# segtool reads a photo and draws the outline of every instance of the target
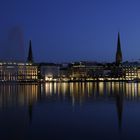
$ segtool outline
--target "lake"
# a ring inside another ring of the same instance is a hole
[[[132,139],[140,139],[140,83],[112,82],[82,82],[76,83],[55,83],[35,84],[31,83],[27,84],[19,84],[11,83],[7,84],[1,83],[0,86],[0,139],[3,140],[47,140],[101,140],[105,139],[109,140]]]

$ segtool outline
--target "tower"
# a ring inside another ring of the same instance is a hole
[[[32,63],[33,63],[33,59],[32,48],[32,44],[30,39],[29,44],[29,48],[28,55],[27,62]]]
[[[118,38],[117,45],[116,58],[116,65],[119,65],[122,61],[122,54],[121,47],[120,38],[120,34],[118,32]]]

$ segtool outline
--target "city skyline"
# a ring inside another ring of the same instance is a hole
[[[139,30],[140,21],[139,16],[139,6],[140,2],[131,0],[127,1],[124,0],[115,2],[110,0],[104,1],[102,0],[98,1],[87,0],[89,1],[81,0],[83,1],[75,0],[68,1],[62,0],[59,1],[53,0],[44,1],[46,0],[36,1],[36,2],[32,0],[28,1],[27,0],[20,2],[16,0],[12,1],[7,0],[5,1],[1,1],[0,12],[1,21],[0,27],[1,31],[0,36],[0,45],[1,47],[0,52],[1,58],[16,59],[21,59],[21,58],[25,60],[28,48],[28,40],[32,39],[33,50],[35,61],[40,62],[67,62],[84,60],[105,62],[110,62],[115,61],[114,59],[115,55],[117,38],[117,33],[120,32],[122,48],[123,55],[124,61],[133,59],[137,60],[140,58],[139,53],[140,49],[139,48],[140,45],[139,38],[140,31]]]
[[[127,60],[123,61],[123,55],[121,45],[120,32],[118,32],[118,36],[116,46],[116,56],[113,57],[117,57],[115,59],[110,62],[108,61],[109,62],[102,61],[90,60],[89,62],[94,62],[105,63],[103,62],[108,63],[116,63],[118,65],[123,62],[128,62]],[[25,54],[25,57],[19,61],[18,59],[11,59],[7,60],[7,57],[4,61],[4,59],[1,59],[1,62],[20,62],[35,63],[42,63],[40,62],[36,62],[38,61],[34,62],[34,60],[32,46],[32,40],[29,40],[28,45],[28,52],[25,52],[28,54]],[[52,63],[59,63],[57,62],[53,62],[43,61],[43,63],[47,63],[45,62]],[[72,61],[67,62],[69,61],[66,62],[68,63],[72,63]],[[75,60],[74,60],[73,62],[79,62]],[[83,61],[84,63],[84,60],[81,60],[81,62]],[[60,63],[65,63],[64,61]],[[86,63],[86,61],[88,62],[88,60],[85,60]],[[138,63],[137,59],[135,62],[137,61]],[[139,58],[138,60],[140,60]],[[80,63],[80,60],[79,61]]]

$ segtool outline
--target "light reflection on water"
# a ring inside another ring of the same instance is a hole
[[[80,100],[81,99],[86,100],[84,99],[92,97],[96,99],[98,97],[112,97],[116,95],[117,94],[123,94],[124,98],[127,99],[133,100],[134,99],[139,99],[140,95],[140,84],[136,83],[128,83],[110,82],[102,83],[104,82],[95,83],[97,82],[93,83],[89,82],[89,83],[54,83],[46,83],[45,86],[45,92],[46,96],[51,96],[55,95],[60,96],[60,95],[66,97],[69,93],[72,99],[73,98]],[[42,92],[44,92],[43,89]]]
[[[84,124],[82,119],[84,119],[88,121],[84,125],[90,127],[85,129],[86,134],[92,130],[89,128],[96,129],[98,135],[98,127],[107,121],[110,126],[111,127],[107,126],[106,131],[113,131],[112,134],[115,133],[117,139],[120,134],[116,133],[116,129],[120,132],[122,129],[127,133],[130,128],[126,126],[132,121],[132,117],[127,117],[133,114],[138,117],[135,118],[135,123],[140,127],[138,121],[140,116],[140,112],[138,109],[140,105],[138,101],[140,100],[140,83],[135,83],[113,82],[92,82],[86,83],[57,83],[35,84],[0,84],[0,116],[5,116],[0,118],[0,122],[4,122],[3,127],[0,127],[0,130],[4,129],[0,134],[3,134],[5,138],[5,136],[2,132],[8,128],[7,120],[4,118],[9,118],[14,114],[11,112],[16,110],[15,117],[21,113],[26,118],[19,117],[27,126],[24,130],[25,135],[23,139],[28,139],[33,138],[40,139],[39,133],[37,136],[35,131],[40,123],[39,130],[41,134],[44,128],[48,130],[48,135],[45,134],[41,136],[50,139],[50,134],[49,129],[57,133],[53,124],[54,121],[57,124],[61,123],[63,125],[57,128],[65,132],[65,127],[71,126],[73,120],[76,127]],[[72,134],[78,137],[80,132],[81,134],[81,130],[75,134],[73,129]],[[91,121],[90,116],[87,120],[86,115],[91,116],[95,119]],[[16,130],[19,127],[12,125],[11,127]],[[14,119],[16,125],[19,123],[19,120]],[[59,116],[59,121],[55,120],[55,116]],[[122,138],[129,138],[129,133],[128,136],[123,135]],[[15,138],[17,133],[10,134]],[[106,130],[100,128],[100,130],[102,133]],[[66,115],[67,121],[62,118]],[[98,137],[94,139],[101,139],[104,137]],[[77,120],[77,116],[83,116]],[[35,134],[29,133],[29,131],[33,132],[33,129]],[[130,105],[136,106],[132,109]],[[111,116],[115,117],[116,115],[117,119],[112,118]],[[117,129],[114,123],[117,122]],[[73,119],[73,113],[75,113],[75,117]],[[31,124],[29,129],[27,124]],[[72,106],[72,112],[69,110]],[[100,124],[95,125],[97,121]],[[51,137],[53,140],[56,137]],[[76,124],[76,120],[78,121],[78,124]],[[94,121],[95,124],[91,126]],[[110,136],[109,139],[114,138]],[[115,116],[113,112],[116,112]],[[106,120],[105,117],[109,117]],[[110,112],[105,112],[108,110]],[[110,116],[105,116],[109,114]],[[63,137],[60,135],[61,139]],[[109,120],[115,121],[113,122]],[[43,125],[47,123],[47,125]],[[132,134],[135,132],[131,132]],[[96,117],[95,112],[97,115]],[[98,110],[98,112],[95,111]],[[11,119],[10,124],[12,120]],[[104,136],[107,137],[107,135]]]

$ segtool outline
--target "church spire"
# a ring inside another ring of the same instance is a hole
[[[117,46],[116,59],[116,64],[119,65],[122,61],[122,53],[121,49],[120,36],[119,31],[118,34],[118,39]]]
[[[31,39],[29,43],[29,48],[28,55],[27,62],[32,63],[33,63],[33,57],[32,50],[32,46]]]

